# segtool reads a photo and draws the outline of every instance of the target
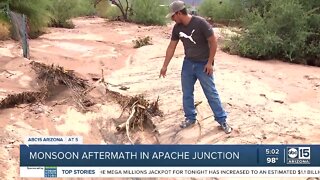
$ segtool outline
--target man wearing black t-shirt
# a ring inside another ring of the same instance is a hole
[[[181,79],[183,96],[183,108],[185,115],[185,119],[180,126],[181,128],[185,128],[195,123],[197,114],[194,103],[194,85],[197,79],[199,80],[202,88],[210,106],[214,114],[215,119],[221,126],[225,133],[230,134],[233,129],[226,123],[227,115],[222,106],[219,95],[215,87],[213,72],[214,60],[217,48],[217,41],[211,26],[206,20],[201,17],[195,16],[188,14],[185,5],[183,1],[175,1],[170,4],[170,13],[166,16],[171,18],[176,23],[172,31],[171,40],[166,52],[165,60],[160,72],[160,76],[166,77],[167,68],[174,54],[177,45],[180,39],[183,43],[185,54],[181,75]]]

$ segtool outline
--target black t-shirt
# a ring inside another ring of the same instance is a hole
[[[174,29],[173,27],[172,33],[171,40],[179,40],[179,39],[183,42],[185,53],[185,58],[196,61],[204,61],[208,60],[210,51],[209,45],[207,39],[214,33],[212,27],[204,18],[197,16],[192,16],[191,20],[187,26],[185,26],[182,24],[175,24]]]

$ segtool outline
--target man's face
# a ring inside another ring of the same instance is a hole
[[[171,16],[171,20],[176,22],[178,24],[182,23],[181,18],[181,14],[182,16],[181,12],[179,12],[175,13],[175,14]]]

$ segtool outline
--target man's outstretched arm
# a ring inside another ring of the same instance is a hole
[[[160,72],[159,79],[162,76],[163,77],[167,76],[166,75],[167,68],[174,54],[176,47],[178,43],[178,41],[172,40],[171,39],[170,43],[167,48],[166,53],[165,61],[164,62]]]

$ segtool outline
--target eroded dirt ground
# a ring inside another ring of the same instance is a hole
[[[201,129],[198,125],[181,131],[178,125],[184,119],[182,109],[182,95],[180,83],[180,77],[183,54],[183,48],[180,42],[174,57],[171,62],[165,79],[159,79],[159,72],[163,62],[166,48],[169,42],[171,26],[163,27],[153,26],[147,27],[139,25],[119,22],[108,22],[99,18],[78,18],[73,20],[77,27],[71,30],[54,28],[48,29],[48,33],[35,40],[30,40],[30,49],[31,59],[42,63],[59,65],[74,71],[76,75],[88,80],[91,85],[96,87],[90,94],[96,103],[88,112],[84,113],[77,110],[72,102],[72,93],[62,86],[52,90],[53,94],[46,102],[29,105],[25,104],[12,108],[0,110],[0,161],[2,170],[0,174],[1,179],[19,179],[19,144],[23,143],[24,136],[69,135],[83,136],[85,144],[124,143],[130,143],[124,134],[116,133],[114,120],[120,116],[122,109],[118,104],[105,97],[103,87],[91,78],[101,78],[101,69],[103,69],[105,81],[109,83],[108,88],[126,95],[131,96],[142,94],[148,99],[152,101],[160,97],[160,108],[164,113],[164,117],[153,119],[158,131],[157,139],[149,131],[133,133],[133,140],[138,143],[151,144],[155,143],[168,144],[284,144],[288,143],[305,144],[320,144],[320,68],[285,63],[276,60],[264,61],[256,61],[233,55],[229,55],[219,50],[216,57],[215,74],[215,82],[225,108],[229,115],[228,119],[235,131],[228,136],[219,130],[212,117],[208,118],[212,113],[200,86],[197,81],[194,99],[203,103],[198,106],[198,117]],[[1,41],[0,46],[0,99],[4,98],[9,94],[37,90],[36,74],[32,70],[28,60],[21,58],[21,46],[15,41]],[[132,40],[150,35],[153,44],[136,49],[133,48]],[[130,87],[126,90],[119,90],[121,86]],[[219,29],[215,29],[215,33],[219,36]]]

